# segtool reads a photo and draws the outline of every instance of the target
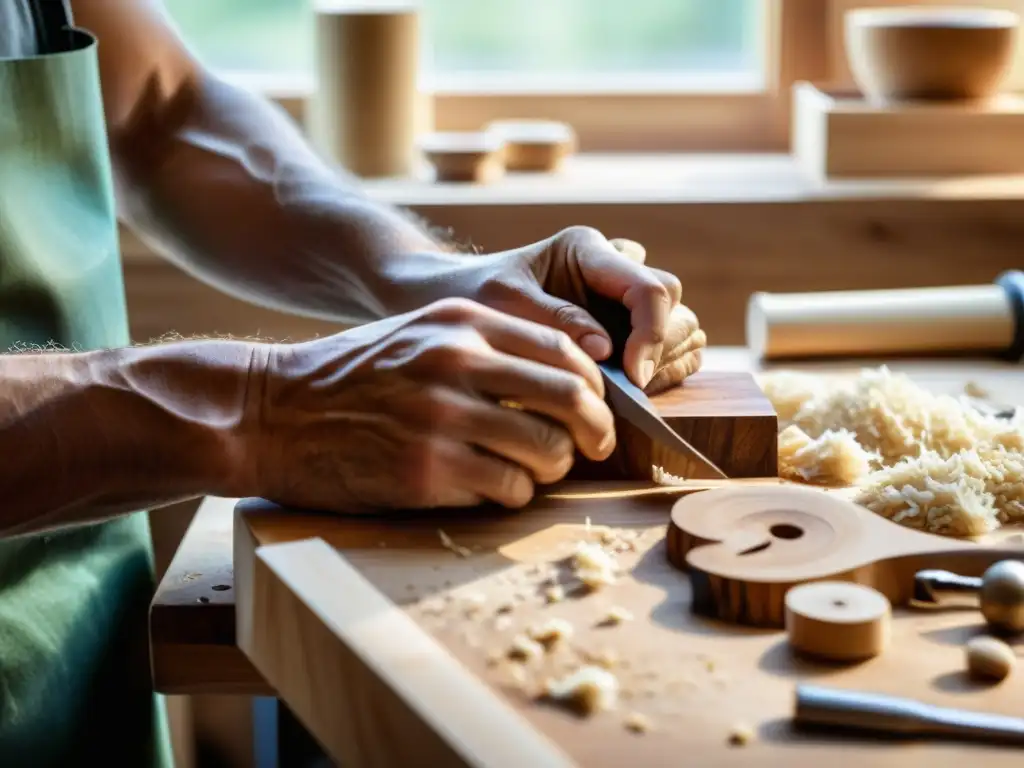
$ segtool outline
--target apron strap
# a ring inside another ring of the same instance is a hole
[[[30,0],[30,7],[34,16],[38,46],[42,54],[58,52],[67,50],[70,44],[72,24],[70,10],[66,0]]]

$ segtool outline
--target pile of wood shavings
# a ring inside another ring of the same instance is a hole
[[[833,485],[854,485],[860,489],[854,501],[905,526],[950,536],[972,536],[990,532],[1005,523],[1024,522],[1024,408],[1016,411],[1011,418],[1000,418],[962,398],[932,393],[905,376],[883,368],[862,370],[858,376],[838,378],[791,372],[763,374],[758,381],[780,416],[779,474],[790,479]]]

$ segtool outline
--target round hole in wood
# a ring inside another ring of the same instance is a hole
[[[832,605],[837,608],[843,608],[847,605],[845,601],[840,599],[832,600]]]
[[[775,537],[781,539],[791,540],[799,538],[803,535],[804,531],[800,528],[794,525],[786,523],[779,523],[772,525],[769,529],[770,533]]]

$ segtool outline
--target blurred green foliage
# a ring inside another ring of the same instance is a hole
[[[762,0],[424,0],[426,37],[429,41],[429,67],[436,72],[514,72],[564,74],[612,72],[750,72],[759,69]],[[303,72],[311,68],[312,14],[308,0],[165,0],[166,5],[189,44],[211,65],[223,69],[268,72]]]

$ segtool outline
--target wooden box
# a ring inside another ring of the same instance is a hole
[[[815,179],[882,177],[934,177],[982,174],[1024,174],[1024,98],[1008,94],[985,104],[916,104],[893,108],[880,108],[867,103],[857,91],[838,90],[802,81],[794,86],[792,133],[792,152],[799,166]]]

